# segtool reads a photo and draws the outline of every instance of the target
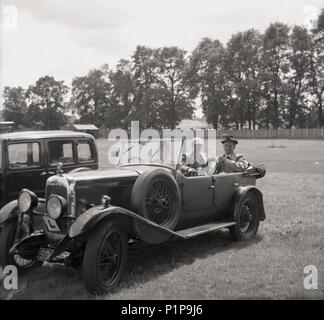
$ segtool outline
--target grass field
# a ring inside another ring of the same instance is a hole
[[[19,278],[19,290],[10,292],[0,291],[0,297],[8,299],[196,299],[293,298],[324,298],[324,141],[288,140],[241,140],[237,151],[243,153],[254,164],[264,163],[268,170],[266,177],[256,182],[264,194],[264,201],[267,218],[260,226],[258,235],[254,240],[247,243],[233,243],[227,231],[216,232],[185,241],[174,241],[161,245],[139,249],[130,252],[128,267],[120,286],[105,297],[94,297],[88,294],[83,286],[81,272],[64,266],[47,264],[38,270]],[[303,286],[304,270],[305,265],[315,265],[318,270],[318,290],[305,290]],[[100,159],[102,166],[106,166],[107,142],[99,139]]]

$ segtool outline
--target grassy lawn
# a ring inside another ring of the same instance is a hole
[[[128,267],[120,286],[108,295],[97,299],[189,299],[284,298],[324,298],[324,141],[288,140],[241,140],[237,151],[243,153],[253,163],[264,163],[268,171],[266,177],[256,182],[264,194],[264,201],[267,218],[260,226],[258,236],[252,241],[245,243],[233,243],[227,231],[216,232],[185,241],[178,240],[159,245],[134,250],[130,252]],[[96,299],[87,293],[82,283],[82,275],[79,271],[59,265],[46,264],[41,268],[24,276],[19,279],[19,290],[11,292],[0,291],[0,297],[10,299]],[[311,264],[318,268],[318,290],[305,290],[303,286],[303,268]],[[98,140],[102,168],[109,165],[106,161],[108,148],[106,140]],[[217,143],[217,147],[220,151],[221,145]]]

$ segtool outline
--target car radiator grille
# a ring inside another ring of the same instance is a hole
[[[55,185],[48,185],[46,189],[46,198],[47,200],[50,195],[57,195],[61,196],[66,199],[67,199],[68,195],[68,191],[65,186]]]

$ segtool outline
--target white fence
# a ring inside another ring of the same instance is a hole
[[[233,135],[234,137],[242,139],[276,139],[274,138],[281,139],[324,139],[324,128],[320,128],[312,129],[307,128],[303,129],[262,129],[252,130],[248,129],[238,130],[217,130],[216,133],[217,138],[221,138],[225,134]],[[108,138],[109,129],[103,128],[99,128],[99,137]],[[203,129],[205,132],[205,136],[207,137],[209,129]]]
[[[303,129],[282,129],[265,129],[251,130],[247,129],[239,130],[217,130],[217,137],[222,137],[223,134],[230,134],[238,138],[262,139],[271,139],[275,138],[282,139],[319,139],[324,138],[324,128],[316,129],[311,129],[307,128]]]

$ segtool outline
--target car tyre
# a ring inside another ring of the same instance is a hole
[[[230,233],[233,240],[238,241],[250,240],[250,239],[254,238],[257,233],[259,225],[258,200],[256,196],[253,193],[249,192],[240,199],[235,205],[233,216],[234,220],[236,224],[230,227]]]
[[[137,179],[133,187],[131,198],[131,206],[134,211],[146,219],[151,221],[170,230],[174,230],[179,220],[181,209],[181,195],[176,181],[170,172],[164,169],[151,169],[143,172]],[[134,227],[138,236],[145,242],[154,244],[166,241],[170,236],[167,232],[158,234],[147,227],[145,223],[135,220],[134,223]]]
[[[88,239],[85,250],[83,264],[83,278],[85,286],[90,293],[101,295],[106,293],[116,285],[120,280],[127,264],[128,246],[128,241],[126,233],[117,222],[112,221],[108,223],[99,225],[91,234]]]

